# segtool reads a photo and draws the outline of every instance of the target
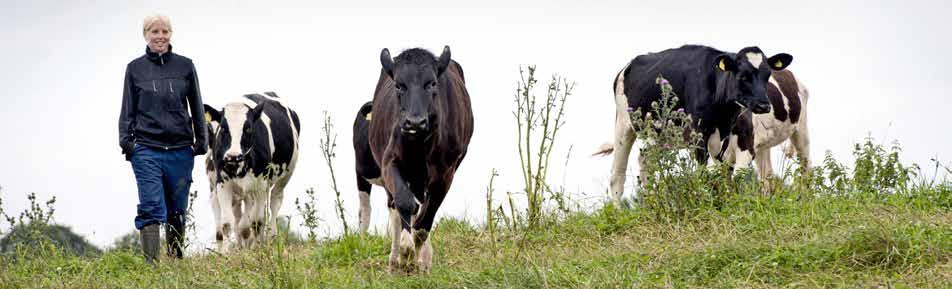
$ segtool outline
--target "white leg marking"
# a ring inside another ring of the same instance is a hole
[[[369,226],[371,210],[370,199],[370,193],[368,192],[360,191],[359,194],[360,207],[359,214],[359,227],[361,233],[367,233]]]
[[[390,214],[390,224],[389,229],[391,237],[391,251],[389,259],[389,270],[392,272],[397,270],[401,266],[399,257],[400,255],[400,233],[402,229],[400,222],[400,217],[395,208],[389,208]]]

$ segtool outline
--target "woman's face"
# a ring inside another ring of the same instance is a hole
[[[169,47],[169,43],[172,33],[169,26],[166,23],[158,22],[153,24],[145,34],[145,38],[148,46],[152,52],[159,53],[164,53],[168,52]]]

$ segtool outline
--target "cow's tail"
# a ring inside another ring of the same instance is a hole
[[[610,143],[605,143],[600,146],[597,151],[592,154],[591,156],[606,156],[612,154],[614,150],[614,145]]]

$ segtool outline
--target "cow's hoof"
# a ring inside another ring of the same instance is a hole
[[[418,266],[413,262],[402,262],[398,260],[397,261],[391,260],[387,270],[390,273],[396,275],[402,275],[411,274],[417,271]]]
[[[427,274],[430,272],[431,266],[431,261],[427,260],[425,261],[421,259],[416,262],[416,265],[417,269],[420,273]]]

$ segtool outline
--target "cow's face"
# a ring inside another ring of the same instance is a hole
[[[262,125],[259,120],[261,116],[261,105],[253,109],[247,105],[242,103],[229,103],[223,110],[221,114],[222,118],[216,135],[215,144],[215,156],[216,162],[220,162],[220,170],[230,175],[236,175],[248,167],[248,156],[252,153],[255,133],[258,125]]]
[[[725,54],[719,55],[715,60],[716,69],[727,74],[723,89],[728,102],[732,101],[759,114],[769,112],[770,104],[766,94],[768,81],[772,71],[785,69],[792,60],[792,55],[781,53],[766,59],[760,49],[756,47],[748,47],[733,55]]]
[[[383,69],[393,80],[395,86],[394,90],[400,106],[400,119],[398,124],[402,134],[411,139],[423,139],[429,136],[433,129],[438,125],[433,101],[440,91],[439,78],[447,67],[450,61],[450,48],[446,46],[438,59],[425,50],[416,48],[405,51],[398,55],[395,62],[391,57],[388,49],[383,49],[380,56]]]

